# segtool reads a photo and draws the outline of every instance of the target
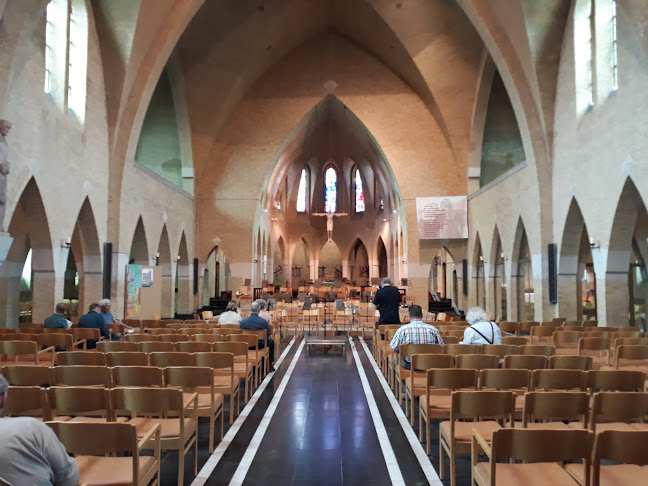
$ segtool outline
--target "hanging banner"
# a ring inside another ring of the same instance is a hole
[[[420,239],[468,239],[467,209],[467,196],[443,196],[441,197],[432,197],[416,198],[418,233]]]
[[[126,294],[125,317],[138,316],[140,312],[140,293],[142,285],[142,267],[139,265],[126,265]]]

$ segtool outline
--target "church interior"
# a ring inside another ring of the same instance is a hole
[[[26,384],[6,369],[33,364],[55,371],[59,366],[100,364],[58,357],[75,350],[48,345],[41,324],[64,302],[73,329],[92,303],[110,298],[113,316],[136,329],[114,352],[147,352],[146,365],[170,376],[174,361],[152,362],[157,351],[189,352],[196,367],[201,353],[218,351],[216,339],[199,344],[193,334],[231,338],[210,325],[233,299],[244,318],[259,297],[270,304],[277,371],[271,371],[268,355],[251,344],[252,373],[241,375],[222,393],[218,421],[196,420],[193,441],[160,453],[159,484],[421,484],[448,485],[489,484],[490,435],[471,456],[471,439],[443,435],[455,398],[448,393],[441,408],[430,406],[431,368],[472,368],[474,385],[456,386],[482,392],[489,368],[513,368],[514,356],[537,356],[537,364],[523,363],[527,386],[514,387],[519,401],[531,400],[537,373],[567,355],[562,366],[580,374],[576,388],[589,398],[614,390],[644,396],[648,357],[646,310],[648,291],[648,137],[642,121],[648,101],[648,4],[627,0],[0,0],[0,118],[7,121],[0,145],[0,364],[12,388]],[[400,289],[402,322],[409,322],[408,307],[421,305],[425,322],[439,328],[447,346],[436,353],[452,359],[411,371],[400,366],[400,355],[388,346],[398,327],[378,327],[379,310],[371,304],[384,278]],[[468,309],[478,306],[501,328],[505,348],[460,348]],[[591,444],[573,455],[597,471],[595,449],[606,437],[591,408],[563,441]],[[639,385],[589,384],[599,371],[639,373]],[[617,420],[647,440],[648,397],[635,420]],[[556,466],[573,484],[598,485],[598,475]],[[141,343],[163,341],[164,328],[183,330],[184,340],[146,348]],[[485,356],[463,367],[459,355],[498,355],[489,367]],[[6,343],[35,343],[27,359]],[[627,484],[640,484],[644,468],[628,472]],[[107,369],[110,344],[86,355],[100,355]],[[52,414],[51,398],[44,398],[42,419]],[[108,392],[119,396],[115,371]],[[509,413],[522,425],[522,406]],[[606,341],[587,351],[588,338]],[[104,421],[119,421],[109,409]]]

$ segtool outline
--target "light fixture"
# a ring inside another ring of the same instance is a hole
[[[386,222],[389,220],[387,218],[383,218],[383,221]]]
[[[69,249],[71,245],[71,239],[70,237],[66,237],[66,239],[61,241],[61,247]]]
[[[593,238],[595,237],[590,237],[589,242],[589,244],[592,249],[596,249],[600,248],[600,243]]]
[[[505,261],[507,259],[504,253],[502,251],[500,255],[501,259],[501,260]]]
[[[393,213],[396,214],[397,212],[396,208],[395,210],[394,208]]]

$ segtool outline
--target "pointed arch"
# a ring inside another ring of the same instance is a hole
[[[348,257],[349,273],[350,279],[358,285],[362,285],[368,282],[369,278],[369,254],[366,247],[362,241],[358,236],[351,246]]]
[[[383,239],[382,235],[378,237],[376,248],[376,256],[375,260],[377,265],[377,273],[376,277],[381,279],[388,277],[389,269],[389,256],[387,248]]]
[[[149,254],[147,238],[142,216],[139,216],[134,232],[129,252],[129,263],[140,265],[149,265]]]
[[[82,314],[90,302],[98,301],[102,296],[103,285],[102,276],[102,264],[101,247],[94,214],[90,200],[86,196],[79,211],[71,239],[71,246],[70,250],[74,257],[78,278],[78,298],[76,314],[72,305],[70,311],[73,316]]]
[[[191,270],[188,247],[184,230],[181,235],[180,241],[177,253],[176,268],[176,314],[190,314],[194,308],[191,297],[191,279],[190,281]]]
[[[512,302],[516,302],[516,310],[515,314],[518,321],[532,321],[535,317],[535,290],[533,262],[531,257],[529,244],[525,227],[522,217],[519,217],[513,243],[513,249],[511,261],[511,283],[510,290]]]
[[[479,232],[476,233],[475,242],[473,250],[473,261],[475,298],[474,300],[475,304],[485,309],[486,309],[486,293],[485,270],[485,260],[483,253]]]
[[[160,267],[162,278],[162,290],[161,317],[173,317],[175,311],[174,304],[175,289],[174,287],[172,258],[170,241],[166,224],[163,227],[157,247],[156,258],[156,264]]]
[[[342,278],[342,258],[340,250],[337,244],[333,241],[329,241],[323,245],[319,253],[318,279],[329,281],[337,280]]]
[[[492,315],[503,320],[507,320],[507,283],[505,263],[505,256],[503,252],[501,240],[498,227],[495,225],[491,247],[491,251],[490,262],[492,266],[492,290],[491,294],[493,297],[491,301],[494,311]]]

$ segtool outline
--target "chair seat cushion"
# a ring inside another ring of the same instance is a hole
[[[540,463],[512,464],[498,463],[496,466],[496,483],[503,485],[546,486],[573,486],[578,484],[563,468],[554,463]],[[490,476],[490,464],[487,462],[480,462],[475,466],[475,471],[480,477],[488,479]]]
[[[160,433],[161,439],[167,439],[178,438],[180,434],[180,422],[178,418],[162,419],[138,417],[129,421],[129,423],[135,425],[137,429],[138,438],[144,437],[149,430],[156,424],[159,423],[161,427]],[[195,420],[188,418],[184,418],[184,424],[185,436],[191,435],[193,430],[195,427]]]
[[[107,457],[85,456],[78,456],[75,459],[79,469],[79,476],[80,484],[86,484],[90,486],[128,486],[133,484],[133,469],[131,457]],[[140,477],[147,476],[155,466],[155,458],[148,456],[140,456],[139,461],[139,471]]]
[[[601,465],[600,470],[600,486],[622,486],[631,485],[648,484],[648,468],[643,467],[631,464],[619,464],[615,465]],[[575,478],[582,484],[585,478],[584,467],[582,464],[573,463],[565,464],[565,469]]]
[[[501,428],[501,427],[496,421],[470,422],[459,422],[455,421],[455,426],[454,435],[456,441],[467,442],[471,441],[473,430],[478,430],[487,442],[491,442],[493,432]],[[448,438],[450,435],[450,421],[443,421],[440,425],[442,433]]]

